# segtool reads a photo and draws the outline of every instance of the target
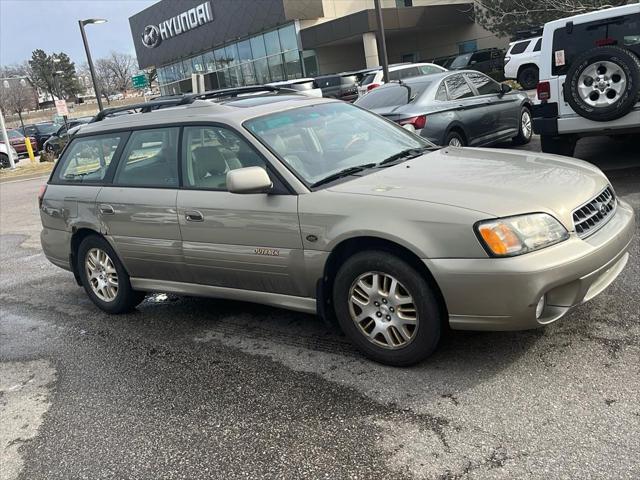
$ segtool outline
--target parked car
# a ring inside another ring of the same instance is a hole
[[[531,115],[532,104],[525,93],[511,90],[507,85],[501,85],[482,73],[474,71],[452,71],[408,79],[398,83],[389,83],[361,98],[354,104],[385,117],[439,145],[469,146],[484,146],[511,140],[518,145],[528,143],[532,137]]]
[[[89,123],[94,117],[80,117],[73,119],[69,119],[66,124],[61,125],[55,133],[45,141],[43,150],[48,153],[58,155],[67,143],[69,138],[69,134],[68,132],[78,125]]]
[[[544,152],[573,155],[576,143],[582,137],[604,135],[640,135],[640,27],[640,4],[635,3],[619,7],[611,8],[549,22],[544,27],[540,63],[540,81],[537,87],[537,94],[540,104],[534,107],[533,124],[535,132],[541,135],[541,145]]]
[[[322,97],[323,95],[322,89],[317,87],[314,78],[300,78],[302,79],[289,80],[270,83],[266,85],[279,87],[283,88],[287,88],[298,91],[303,94],[316,97]]]
[[[43,150],[44,146],[44,143],[59,127],[52,122],[45,122],[41,123],[24,125],[24,129],[20,128],[17,130],[24,135],[36,139],[37,147],[35,147],[35,151],[39,152]]]
[[[504,59],[504,77],[507,79],[516,79],[523,89],[528,90],[536,88],[539,78],[539,67],[538,63],[540,55],[542,40],[542,36],[510,43],[510,44]]]
[[[443,56],[434,58],[432,62],[433,63],[448,69],[450,65],[453,61],[458,55],[449,55],[447,56]]]
[[[490,76],[496,80],[501,81],[504,79],[504,51],[497,48],[490,48],[462,54],[452,60],[448,67],[449,70],[459,70],[470,69],[478,71]]]
[[[407,64],[400,64],[389,66],[389,81],[398,81],[427,74],[436,73],[447,71],[447,69],[438,65],[430,63],[411,63]],[[372,90],[384,84],[383,77],[383,72],[381,68],[373,72],[363,78],[358,89],[358,96],[362,97]]]
[[[10,168],[10,163],[8,153],[8,148],[11,150],[13,157],[15,163],[19,162],[19,157],[15,149],[11,146],[7,147],[4,143],[0,143],[0,168]]]
[[[26,145],[26,137],[17,129],[8,129],[7,134],[11,145],[15,150],[19,156],[23,156],[29,154]],[[37,150],[37,140],[33,137],[29,137],[32,148],[35,154]],[[0,143],[4,143],[2,138],[0,135]]]
[[[316,77],[314,80],[315,87],[321,89],[323,97],[340,99],[348,102],[352,102],[357,98],[358,94],[357,79],[355,75],[347,74],[335,74]]]
[[[410,365],[423,359],[435,350],[443,329],[512,330],[541,327],[555,321],[604,290],[624,268],[635,227],[633,209],[616,195],[605,175],[595,167],[576,160],[529,152],[448,147],[443,149],[370,112],[344,102],[274,91],[258,96],[234,96],[229,90],[175,100],[175,106],[107,119],[116,109],[98,114],[94,122],[83,127],[64,150],[39,198],[44,253],[51,262],[72,272],[96,306],[109,313],[127,312],[142,301],[146,292],[166,292],[249,301],[323,315],[329,323],[335,319],[349,338],[371,359],[393,365]],[[598,204],[595,216],[584,213]]]

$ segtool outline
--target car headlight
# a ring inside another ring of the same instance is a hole
[[[566,240],[569,236],[567,229],[557,220],[550,215],[543,213],[534,213],[478,222],[475,227],[479,238],[489,253],[495,256],[505,257],[519,255],[540,249]]]

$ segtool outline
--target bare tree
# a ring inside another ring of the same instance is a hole
[[[101,95],[104,97],[108,104],[110,104],[110,96],[117,91],[116,83],[109,60],[107,59],[98,59],[95,63],[96,82]]]
[[[116,90],[124,94],[131,86],[131,79],[133,74],[137,71],[136,59],[130,55],[116,52],[111,52],[111,54],[105,59],[110,70],[113,83]]]
[[[36,91],[28,78],[24,77],[15,77],[13,78],[5,78],[0,85],[0,104],[5,111],[17,114],[24,132],[24,126],[22,114],[26,111],[36,108],[38,104]]]
[[[478,22],[489,31],[502,36],[512,36],[518,31],[540,26],[549,21],[569,16],[588,12],[608,7],[626,4],[628,0],[474,0],[475,6],[475,17]]]

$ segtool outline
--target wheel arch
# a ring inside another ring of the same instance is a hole
[[[123,267],[128,274],[128,269],[118,254],[111,240],[100,232],[91,227],[83,226],[72,227],[72,234],[70,242],[70,257],[69,262],[76,281],[78,285],[82,285],[78,268],[78,249],[83,240],[89,236],[94,235],[104,239],[110,244]]]
[[[458,121],[452,121],[449,125],[445,131],[442,140],[442,145],[447,147],[446,142],[449,133],[454,132],[459,133],[463,138],[466,145],[469,145],[469,137],[462,123]]]
[[[323,276],[318,282],[317,295],[318,313],[326,321],[333,324],[337,324],[332,299],[332,293],[335,277],[342,263],[355,253],[367,250],[374,250],[383,251],[394,255],[405,261],[419,273],[423,275],[432,289],[437,299],[444,323],[443,327],[448,326],[448,312],[445,299],[440,288],[431,272],[417,254],[406,246],[392,240],[376,236],[368,235],[347,238],[342,240],[334,246],[324,265]]]
[[[533,67],[539,71],[540,71],[540,68],[536,63],[532,62],[527,62],[529,63],[525,63],[519,66],[517,72],[517,77],[519,77],[521,72],[526,68],[531,67]]]

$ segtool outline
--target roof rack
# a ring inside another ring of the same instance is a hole
[[[222,97],[237,97],[238,95],[263,92],[286,93],[299,93],[298,91],[288,88],[269,85],[261,85],[257,86],[234,87],[223,89],[207,91],[202,93],[195,94],[191,94],[190,97],[192,100],[203,100]]]
[[[185,95],[178,98],[154,101],[132,104],[124,106],[107,108],[97,113],[90,123],[93,123],[101,121],[108,117],[120,112],[126,112],[132,110],[139,110],[139,113],[146,113],[151,111],[169,107],[192,103],[194,99],[192,95]]]

